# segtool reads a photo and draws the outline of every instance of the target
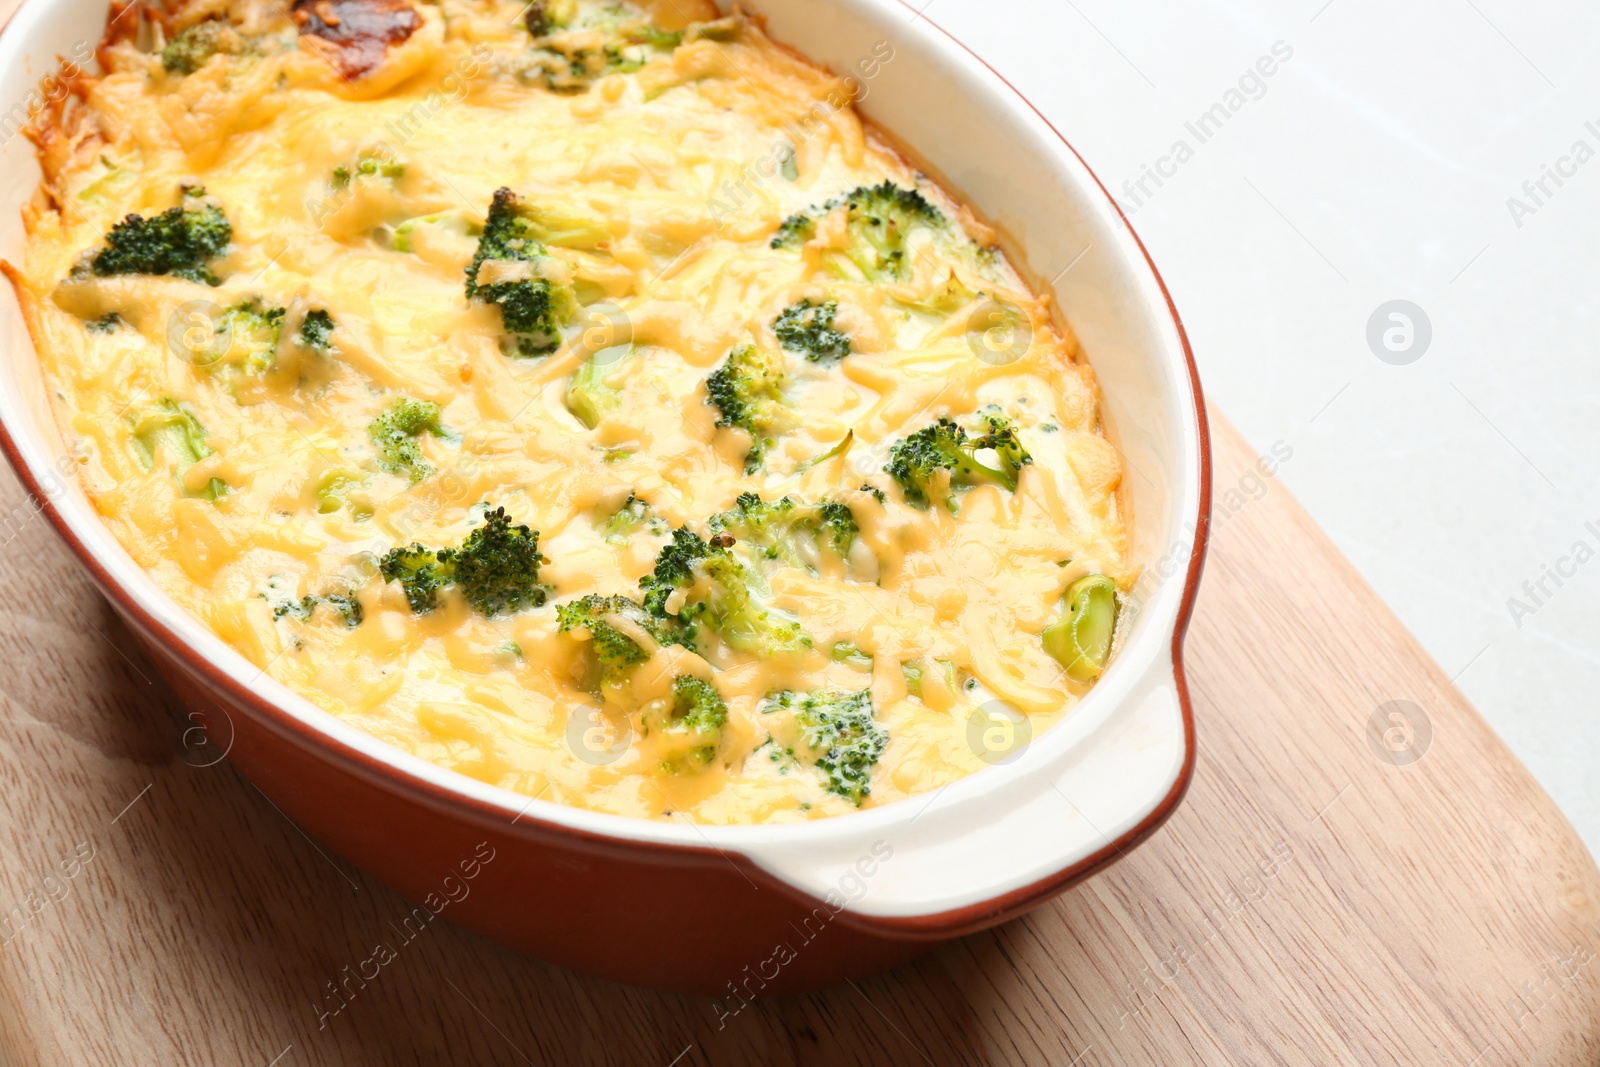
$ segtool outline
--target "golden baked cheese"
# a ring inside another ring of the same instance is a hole
[[[695,0],[641,3],[360,0],[194,0],[175,14],[153,8],[115,17],[95,74],[35,120],[45,181],[29,210],[25,263],[8,265],[87,494],[123,546],[169,595],[265,672],[343,721],[423,759],[528,796],[624,815],[742,824],[824,817],[929,791],[995,762],[1069,713],[1105,666],[1130,568],[1118,492],[1122,462],[1101,431],[1096,382],[1076,343],[972,214],[862,123],[851,102],[857,88],[766,39],[760,21]],[[884,42],[859,73],[869,77],[894,61]]]

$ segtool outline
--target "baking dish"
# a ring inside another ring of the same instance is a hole
[[[1201,569],[1210,494],[1205,414],[1184,331],[1157,272],[1110,197],[1063,139],[1004,81],[913,9],[892,0],[764,0],[748,5],[776,38],[854,80],[862,111],[997,224],[1037,284],[1053,289],[1101,381],[1108,434],[1125,456],[1133,557],[1146,568],[1127,609],[1117,657],[1095,688],[1064,723],[1011,749],[987,770],[900,803],[802,825],[718,826],[626,819],[530,799],[459,776],[385,746],[284,689],[171,602],[119,547],[83,495],[50,413],[35,356],[10,291],[0,300],[0,445],[29,490],[110,599],[212,744],[312,835],[428,910],[543,958],[611,978],[669,989],[745,997],[813,988],[901,963],[939,942],[1012,918],[1124,854],[1176,808],[1194,765],[1194,733],[1181,667],[1182,638]],[[0,257],[19,259],[23,232],[18,211],[39,180],[31,144],[15,133],[27,94],[57,55],[84,57],[105,21],[105,0],[27,0],[0,36],[0,100],[19,104],[4,116],[0,197]],[[472,863],[471,892],[456,899],[444,887]]]

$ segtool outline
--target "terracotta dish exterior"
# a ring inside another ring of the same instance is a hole
[[[1203,562],[1209,504],[1209,444],[1199,385],[1180,319],[1144,248],[1104,188],[1064,139],[1012,87],[959,44],[898,0],[753,0],[772,36],[857,82],[860,109],[1009,236],[1010,251],[1056,298],[1100,379],[1108,434],[1126,458],[1133,558],[1146,569],[1125,612],[1119,651],[1103,677],[1070,717],[987,770],[900,803],[801,825],[714,826],[626,819],[519,796],[432,766],[350,728],[272,680],[169,600],[116,542],[83,495],[50,413],[36,356],[9,288],[0,299],[0,443],[18,476],[126,622],[211,743],[305,831],[413,902],[529,954],[618,981],[732,998],[807,990],[893,967],[944,941],[1015,917],[1114,861],[1161,825],[1181,800],[1193,768],[1196,743],[1180,653]],[[18,262],[24,237],[19,211],[39,182],[32,144],[16,133],[26,97],[59,56],[85,58],[106,20],[106,0],[27,0],[0,34],[0,101],[17,105],[0,118],[0,257]]]

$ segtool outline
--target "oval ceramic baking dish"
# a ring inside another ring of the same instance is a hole
[[[812,988],[894,966],[942,941],[1013,918],[1124,854],[1176,809],[1193,770],[1194,732],[1181,666],[1182,641],[1201,570],[1209,502],[1209,457],[1204,408],[1183,328],[1157,271],[1111,198],[1068,144],[1019,94],[964,48],[899,0],[755,0],[772,36],[856,82],[861,111],[1007,233],[1012,253],[1056,297],[1102,383],[1107,431],[1127,461],[1132,555],[1145,569],[1125,612],[1120,650],[1101,680],[1069,718],[986,769],[934,792],[859,813],[798,825],[712,826],[626,819],[518,796],[430,765],[350,728],[273,681],[169,600],[114,540],[80,490],[47,404],[36,357],[9,289],[0,301],[0,444],[19,476],[219,750],[307,831],[421,906],[437,906],[439,885],[463,861],[483,860],[469,897],[450,906],[450,918],[522,950],[585,971],[652,987],[745,997]],[[106,18],[106,0],[27,0],[0,35],[0,100],[15,106],[0,119],[0,257],[18,261],[23,235],[19,212],[39,181],[32,145],[17,133],[29,94],[57,56],[86,57]]]

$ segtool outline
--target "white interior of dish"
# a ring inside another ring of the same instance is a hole
[[[508,821],[535,819],[617,837],[741,853],[766,870],[814,896],[842,898],[859,915],[925,916],[977,903],[1037,881],[1099,851],[1136,826],[1166,797],[1181,772],[1186,746],[1169,651],[1199,510],[1200,441],[1182,341],[1154,273],[1112,204],[1080,160],[1014,90],[914,10],[895,0],[752,0],[745,6],[767,17],[771,35],[865,86],[864,113],[911,147],[1010,237],[1033,278],[1049,282],[1099,377],[1112,436],[1127,460],[1135,559],[1150,569],[1112,665],[1078,710],[1007,763],[898,804],[803,825],[715,827],[627,819],[536,801],[434,767],[353,729],[271,680],[166,597],[104,528],[74,479],[45,397],[36,358],[9,286],[0,295],[0,411],[22,454],[68,524],[106,569],[154,619],[236,679],[335,740],[405,772],[504,809]],[[26,96],[59,55],[74,55],[100,35],[107,0],[26,0],[0,41],[0,256],[18,262],[24,236],[17,208],[32,195],[40,176],[31,145],[16,131]]]

